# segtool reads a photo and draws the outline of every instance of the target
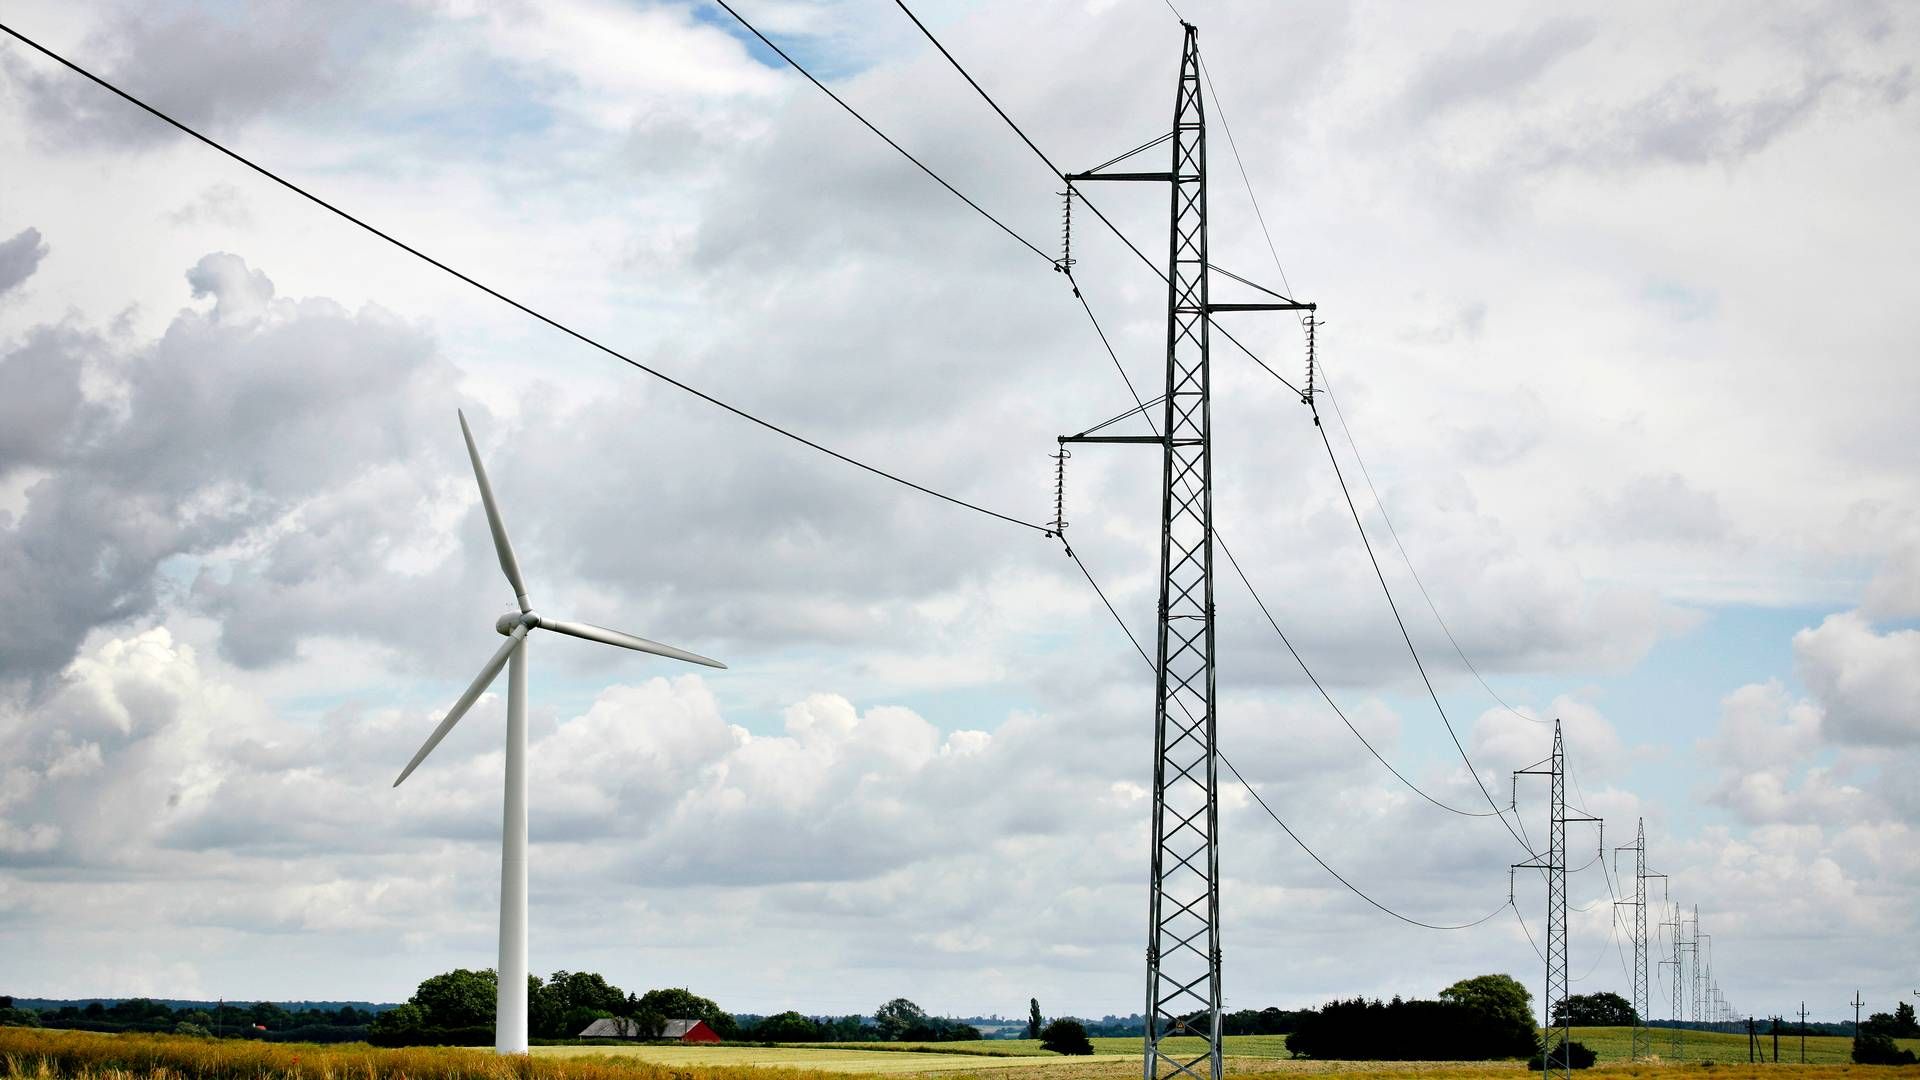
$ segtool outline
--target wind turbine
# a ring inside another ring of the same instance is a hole
[[[520,612],[501,615],[494,629],[508,639],[492,656],[393,783],[395,788],[405,781],[460,720],[506,666],[509,672],[497,980],[496,1049],[499,1054],[527,1054],[528,1036],[526,727],[525,720],[527,647],[531,630],[544,629],[575,637],[716,668],[726,668],[723,663],[685,650],[594,625],[551,619],[534,613],[473,436],[461,411],[459,420],[501,567],[513,591]]]

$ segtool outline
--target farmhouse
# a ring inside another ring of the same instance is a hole
[[[664,1022],[658,1036],[643,1035],[636,1021],[629,1018],[603,1018],[595,1021],[578,1034],[578,1038],[605,1038],[638,1039],[651,1037],[689,1043],[719,1043],[722,1038],[705,1021],[697,1019],[669,1019]]]

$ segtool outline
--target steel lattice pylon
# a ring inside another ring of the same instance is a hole
[[[1682,1025],[1685,1019],[1685,989],[1687,974],[1687,958],[1694,948],[1693,943],[1687,940],[1684,917],[1679,906],[1676,902],[1672,908],[1672,921],[1669,925],[1673,928],[1674,940],[1674,979],[1672,987],[1672,1012],[1674,1023],[1671,1045],[1671,1056],[1678,1061],[1682,1055],[1684,1032]]]
[[[1058,439],[1061,444],[1124,443],[1158,445],[1163,453],[1160,578],[1156,633],[1152,827],[1143,1075],[1148,1080],[1177,1076],[1218,1080],[1222,1075],[1215,656],[1210,420],[1210,325],[1214,312],[1313,311],[1316,305],[1288,300],[1217,304],[1210,302],[1204,110],[1197,28],[1186,22],[1171,136],[1171,169],[1166,173],[1111,170],[1105,166],[1064,176],[1069,185],[1091,181],[1166,182],[1170,188],[1167,330],[1162,422],[1153,436],[1095,434],[1098,428]],[[1199,1055],[1173,1053],[1162,1042],[1172,1036],[1204,1037],[1208,1049]]]
[[[1154,777],[1144,1075],[1149,1080],[1168,1075],[1196,1075],[1204,1063],[1210,1080],[1220,1078],[1220,975],[1212,542],[1205,136],[1196,28],[1186,26],[1173,128],[1166,375],[1165,380],[1160,597],[1158,607]],[[1179,1033],[1207,1038],[1208,1052],[1197,1057],[1164,1053],[1160,1040]]]
[[[1543,864],[1538,856],[1515,867],[1543,869],[1547,876],[1546,993],[1543,1002],[1543,1029],[1547,1041],[1543,1058],[1543,1076],[1559,1075],[1571,1080],[1571,1064],[1564,1051],[1557,1058],[1553,1050],[1570,1044],[1570,1020],[1563,1004],[1568,994],[1567,867],[1566,825],[1571,821],[1596,821],[1600,819],[1584,816],[1568,817],[1565,799],[1565,760],[1560,720],[1556,719],[1551,753],[1546,770],[1536,766],[1516,771],[1516,775],[1546,775],[1550,777],[1549,849]],[[1553,1036],[1555,1005],[1561,1005],[1558,1039]]]
[[[1617,865],[1617,852],[1630,849],[1635,852],[1635,890],[1632,900],[1616,902],[1616,906],[1627,905],[1634,909],[1632,934],[1634,947],[1633,990],[1633,1006],[1635,1018],[1631,1047],[1631,1059],[1637,1063],[1652,1057],[1652,1033],[1647,1024],[1651,1009],[1648,966],[1649,944],[1647,913],[1647,881],[1653,878],[1665,878],[1664,874],[1648,873],[1647,866],[1644,818],[1638,821],[1635,843],[1615,848]]]

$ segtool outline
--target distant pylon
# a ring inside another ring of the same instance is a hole
[[[1616,906],[1629,905],[1634,908],[1632,933],[1634,946],[1633,991],[1634,1026],[1632,1035],[1631,1060],[1638,1062],[1652,1057],[1652,1034],[1647,1025],[1651,1010],[1648,971],[1647,881],[1652,878],[1665,879],[1665,874],[1648,873],[1643,817],[1638,823],[1635,843],[1615,848],[1616,870],[1618,851],[1633,850],[1635,854],[1635,891],[1632,900],[1616,901]]]
[[[1544,864],[1538,855],[1514,868],[1537,868],[1547,872],[1547,914],[1546,991],[1543,1003],[1543,1031],[1548,1032],[1542,1057],[1544,1078],[1558,1074],[1565,1080],[1571,1080],[1570,1053],[1563,1048],[1556,1059],[1553,1032],[1555,1005],[1559,1005],[1560,1048],[1570,1046],[1570,1019],[1564,1004],[1568,994],[1567,869],[1566,824],[1601,820],[1584,816],[1569,817],[1566,810],[1564,749],[1560,720],[1555,720],[1551,757],[1526,769],[1516,770],[1515,775],[1543,775],[1550,776],[1549,847]]]
[[[1673,1061],[1681,1060],[1683,1048],[1683,986],[1685,978],[1686,956],[1691,947],[1684,936],[1684,923],[1678,903],[1671,903],[1671,921],[1661,925],[1672,928],[1673,954],[1671,961],[1674,971],[1671,987],[1671,1015],[1674,1023],[1671,1032],[1669,1056]]]

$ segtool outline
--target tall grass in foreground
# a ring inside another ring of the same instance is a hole
[[[42,1080],[767,1080],[767,1070],[749,1066],[668,1067],[635,1060],[585,1057],[502,1057],[486,1051],[435,1047],[383,1049],[360,1044],[273,1043],[145,1034],[109,1034],[0,1026],[0,1076]],[[783,1080],[822,1080],[833,1075],[824,1071],[794,1069],[782,1071]]]

